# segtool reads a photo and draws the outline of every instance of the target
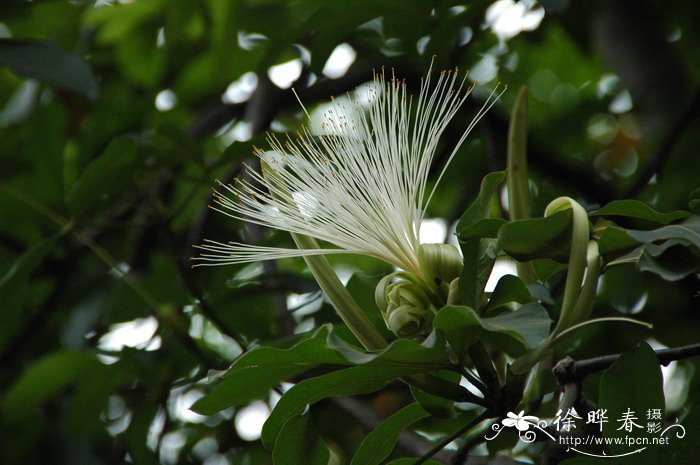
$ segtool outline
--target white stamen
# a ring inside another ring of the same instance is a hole
[[[466,76],[458,79],[458,71],[441,72],[433,88],[430,73],[422,82],[417,103],[408,95],[405,84],[392,76],[387,82],[383,73],[375,76],[375,83],[368,85],[358,100],[340,99],[325,115],[323,135],[315,136],[306,127],[296,137],[269,135],[268,140],[274,157],[259,152],[263,161],[263,173],[248,168],[248,180],[239,180],[232,185],[221,185],[222,189],[215,193],[216,210],[234,218],[281,230],[313,237],[339,248],[291,249],[209,241],[198,247],[206,252],[195,258],[199,265],[245,263],[254,261],[336,253],[353,253],[374,256],[404,270],[418,274],[419,233],[425,210],[435,189],[425,198],[428,175],[442,133],[474,87],[465,87]],[[496,87],[456,144],[438,178],[438,183],[469,133],[502,93]]]

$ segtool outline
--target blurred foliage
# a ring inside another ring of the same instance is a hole
[[[697,342],[700,331],[697,256],[687,252],[689,238],[662,224],[689,220],[657,212],[700,211],[700,135],[700,3],[688,0],[660,4],[653,2],[543,0],[528,11],[545,11],[541,24],[519,29],[485,22],[490,1],[211,0],[53,1],[3,0],[0,13],[0,275],[0,463],[267,464],[280,463],[350,463],[357,448],[366,455],[373,441],[393,440],[381,459],[415,456],[431,446],[420,438],[418,451],[397,435],[411,425],[433,440],[458,429],[476,416],[471,410],[456,418],[426,417],[404,385],[390,381],[409,372],[385,361],[448,356],[435,349],[392,344],[395,358],[360,359],[352,339],[299,259],[273,264],[190,269],[189,257],[203,237],[290,246],[288,235],[245,225],[207,209],[214,180],[232,180],[251,157],[253,145],[265,146],[264,131],[297,130],[304,121],[295,96],[270,80],[270,67],[296,60],[302,69],[292,86],[310,111],[372,79],[372,70],[393,69],[414,91],[428,67],[470,69],[479,86],[456,120],[469,121],[498,80],[511,87],[471,134],[441,183],[427,215],[454,225],[477,194],[484,174],[505,168],[508,115],[519,85],[530,86],[529,158],[533,217],[540,217],[549,201],[564,194],[637,235],[623,241],[611,227],[605,238],[611,260],[638,251],[647,261],[608,269],[601,283],[594,316],[630,315],[655,325],[652,333],[612,324],[586,327],[560,351],[578,359],[633,350],[641,340],[671,347]],[[665,370],[667,417],[683,419],[689,435],[675,442],[674,463],[695,463],[693,447],[700,433],[700,382],[692,358]],[[317,402],[307,415],[299,416],[309,399],[288,400],[283,407],[292,420],[266,427],[262,439],[282,441],[274,456],[250,430],[255,413],[268,412],[282,381],[317,386],[331,395],[372,394]],[[381,325],[372,297],[378,277],[393,270],[364,256],[331,258],[361,306]],[[549,286],[529,290],[540,302],[528,310],[541,323],[557,316],[564,276],[555,260],[534,262],[539,278]],[[275,362],[266,379],[250,373],[250,391],[224,396],[226,404],[188,410],[203,395],[234,388],[225,383],[250,359],[253,364]],[[615,405],[618,385],[638,382],[616,364],[603,377],[589,376],[584,389],[592,400]],[[453,311],[442,316],[444,328],[479,323],[477,337],[497,345],[504,335],[471,315]],[[493,302],[527,302],[522,282],[501,281]],[[305,345],[316,345],[302,371],[278,364],[280,356]],[[325,65],[341,43],[356,51],[348,69],[335,73]],[[449,127],[435,164],[444,163],[464,124]],[[642,346],[619,363],[639,364],[640,373],[655,373]],[[461,228],[503,211],[488,198]],[[554,216],[532,227],[558,238],[566,225]],[[536,327],[513,344],[515,354],[541,336]],[[516,242],[522,233],[511,224],[509,245],[524,256],[533,251]],[[433,413],[445,407],[438,400],[416,396],[421,407]],[[557,403],[550,397],[534,415],[553,415]],[[489,444],[488,453],[512,449],[508,442]],[[607,205],[618,199],[637,199],[655,210],[628,203]],[[537,460],[550,452],[537,446],[527,453]],[[386,417],[379,434],[362,439]],[[219,375],[242,353],[232,371]]]

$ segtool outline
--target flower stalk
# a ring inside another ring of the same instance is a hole
[[[508,202],[510,220],[516,221],[529,218],[530,212],[530,201],[527,156],[528,106],[528,95],[526,86],[522,86],[517,94],[516,99],[511,115],[508,137],[507,172]],[[531,262],[515,262],[518,275],[525,284],[533,284],[537,282],[537,278]]]

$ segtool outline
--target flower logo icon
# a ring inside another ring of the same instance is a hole
[[[524,411],[519,412],[521,413],[516,414],[512,412],[508,412],[507,416],[508,417],[502,420],[502,424],[507,427],[513,427],[517,428],[521,432],[527,431],[531,425],[536,425],[540,418],[533,416],[528,416],[524,415]]]

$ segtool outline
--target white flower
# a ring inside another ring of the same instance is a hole
[[[428,174],[442,133],[473,87],[465,88],[465,78],[458,79],[458,72],[441,72],[436,84],[432,87],[430,74],[423,80],[417,102],[407,94],[405,83],[393,78],[386,81],[383,74],[375,76],[375,84],[364,88],[370,109],[365,109],[360,101],[348,100],[343,109],[330,110],[325,114],[324,135],[314,137],[307,128],[294,138],[288,135],[281,139],[274,135],[267,137],[272,151],[256,151],[263,161],[263,174],[248,168],[248,180],[239,180],[215,193],[216,210],[235,218],[272,228],[309,236],[335,246],[316,249],[291,249],[236,243],[225,244],[209,240],[199,247],[205,251],[196,259],[199,265],[234,264],[281,258],[337,253],[363,254],[376,257],[408,272],[419,274],[419,229],[432,192],[426,197]],[[494,90],[457,142],[439,176],[438,181],[470,131],[496,100]]]

